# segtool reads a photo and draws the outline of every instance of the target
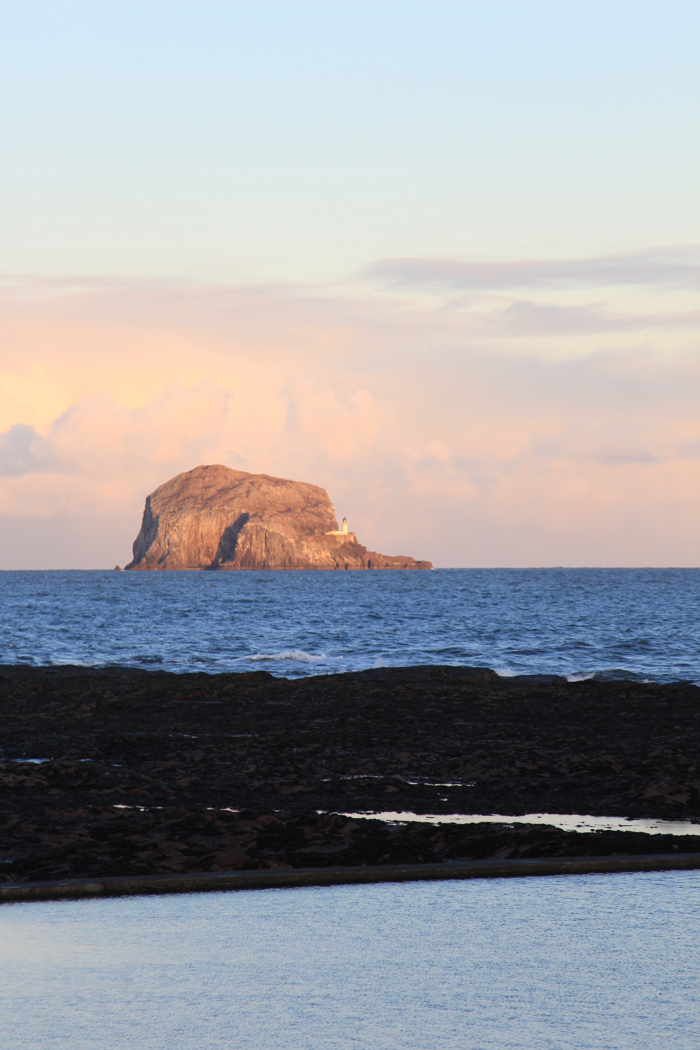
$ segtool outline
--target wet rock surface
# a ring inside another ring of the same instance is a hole
[[[488,814],[569,813],[673,819],[700,818],[700,688],[686,684],[659,685],[630,682],[569,682],[556,678],[500,678],[487,669],[437,667],[386,669],[294,680],[277,679],[267,674],[180,675],[124,669],[38,668],[0,667],[0,880],[8,881],[130,874],[414,862],[455,859],[700,852],[700,835],[679,837],[622,832],[573,833],[543,826],[493,824]],[[485,814],[484,823],[468,825],[389,824],[339,814],[384,811]]]

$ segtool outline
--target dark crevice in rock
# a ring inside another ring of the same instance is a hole
[[[226,527],[221,536],[216,554],[211,565],[212,569],[218,568],[221,563],[234,562],[239,536],[241,531],[248,522],[250,517],[249,513],[243,511],[232,525]]]

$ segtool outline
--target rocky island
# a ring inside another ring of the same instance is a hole
[[[125,567],[130,570],[173,570],[196,569],[221,570],[291,570],[312,569],[335,570],[432,569],[431,563],[406,556],[388,556],[367,550],[348,529],[345,518],[340,530],[328,492],[315,485],[240,471],[221,465],[207,465],[185,472],[161,485],[146,500],[141,529],[133,545],[133,560]]]

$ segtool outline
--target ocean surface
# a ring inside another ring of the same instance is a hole
[[[0,572],[0,663],[118,665],[177,671],[267,670],[276,675],[291,677],[384,666],[435,664],[489,666],[503,675],[553,673],[570,677],[629,678],[660,681],[700,680],[700,569],[461,569],[426,572],[79,572]]]
[[[0,1009],[3,1050],[203,1050],[253,1048],[271,1050],[693,1050],[700,1046],[700,1013],[697,1000],[700,947],[693,918],[700,908],[700,871],[346,886],[80,901],[7,904],[0,906]]]

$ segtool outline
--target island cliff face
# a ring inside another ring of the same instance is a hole
[[[133,545],[133,561],[125,567],[130,570],[207,569],[221,570],[290,569],[432,569],[432,563],[402,556],[391,557],[371,552],[357,542],[354,533],[339,531],[333,507],[326,491],[314,485],[234,470],[221,465],[201,466],[173,478],[147,497],[140,531]]]

